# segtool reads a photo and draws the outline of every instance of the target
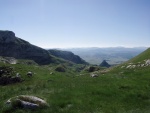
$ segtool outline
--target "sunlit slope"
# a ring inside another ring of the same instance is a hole
[[[137,56],[130,60],[128,61],[130,62],[137,63],[143,61],[147,59],[150,59],[150,48],[149,48]]]
[[[135,69],[133,70],[140,69],[149,69],[150,65],[150,48],[146,50],[137,56],[126,62],[118,66],[114,69],[115,71],[117,67],[118,71],[119,69],[123,70],[121,69],[125,70],[127,69],[127,70],[131,69],[129,70]]]

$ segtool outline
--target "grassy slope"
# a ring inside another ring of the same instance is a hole
[[[128,61],[128,62],[132,62],[135,63],[140,62],[147,59],[150,59],[150,48],[146,50],[139,55]]]
[[[33,112],[37,113],[150,113],[150,80],[149,71],[150,67],[145,68],[136,70],[135,71],[131,70],[116,70],[101,76],[97,78],[91,78],[88,73],[84,73],[84,75],[78,76],[80,74],[69,68],[65,73],[54,72],[54,68],[53,66],[48,66],[42,67],[31,65],[31,66],[19,64],[15,65],[12,65],[17,72],[21,73],[22,77],[26,80],[22,83],[18,83],[13,85],[4,86],[0,86],[0,97],[1,101],[0,102],[0,112],[11,113],[30,113],[34,111],[19,109],[13,110],[5,106],[5,101],[11,97],[24,94],[33,95],[44,98],[51,106],[45,109],[40,109]],[[31,79],[25,76],[26,72],[31,70],[36,73]],[[50,71],[55,73],[50,76]],[[124,73],[119,73],[122,72]]]

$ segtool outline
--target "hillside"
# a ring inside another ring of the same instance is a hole
[[[147,59],[150,59],[150,48],[149,48],[137,56],[127,62],[131,62],[135,63],[140,62]]]
[[[124,69],[136,69],[147,68],[145,69],[149,68],[150,64],[150,48],[149,48],[143,52],[135,57],[124,63],[117,67],[120,67]]]
[[[78,56],[72,53],[73,52],[59,50],[54,49],[50,49],[48,50],[51,55],[64,59],[70,61],[74,63],[81,64],[87,64],[85,61]]]
[[[61,72],[56,71],[57,65],[53,64],[46,66],[39,66],[34,64],[30,65],[22,63],[12,64],[8,64],[1,62],[0,63],[1,70],[6,69],[12,69],[13,73],[11,78],[13,78],[17,72],[19,73],[23,81],[15,83],[11,85],[0,86],[1,93],[0,94],[1,101],[0,102],[0,112],[3,113],[37,113],[89,113],[89,111],[92,113],[149,113],[150,109],[150,85],[149,66],[145,67],[140,67],[136,69],[124,68],[120,68],[127,63],[125,63],[116,67],[111,69],[111,71],[105,73],[101,73],[101,69],[94,72],[87,72],[83,67],[86,65],[78,64],[66,65],[65,63],[60,65],[64,67],[65,71]],[[31,95],[42,98],[47,102],[49,106],[43,109],[37,109],[33,110],[20,108],[20,107],[16,108],[9,106],[5,104],[7,100],[18,95]],[[143,53],[139,55],[142,60],[140,60],[138,56],[130,60],[134,63],[140,62],[146,59],[149,59],[149,49]],[[29,77],[25,74],[29,71],[31,71],[34,73],[32,77]],[[94,73],[98,76],[94,78],[90,75]],[[81,69],[81,72],[76,70]],[[7,75],[10,76],[11,72]],[[22,62],[27,62],[26,60]],[[136,61],[132,60],[136,59]]]
[[[54,63],[55,61],[53,57],[49,55],[48,51],[45,50],[39,47],[33,45],[28,42],[17,37],[16,37],[14,32],[10,31],[0,31],[0,56],[13,57],[19,59],[28,59],[33,60],[39,64],[43,65],[51,63]]]

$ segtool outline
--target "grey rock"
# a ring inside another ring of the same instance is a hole
[[[150,65],[150,59],[149,59],[145,61],[146,66],[147,65]]]
[[[98,77],[98,75],[96,74],[92,74],[89,76],[94,77]]]
[[[127,69],[131,67],[133,65],[129,65],[126,67]]]
[[[39,107],[39,105],[37,104],[33,104],[35,103],[28,102],[21,100],[20,101],[23,108],[31,109],[35,109]]]
[[[38,108],[47,107],[48,106],[47,102],[40,98],[35,96],[23,95],[18,95],[20,96],[13,97],[8,100],[7,100],[6,104],[15,108],[19,108],[30,109],[34,109]]]
[[[27,71],[27,76],[30,77],[34,76],[33,75],[33,73],[29,71],[28,73]]]
[[[4,60],[5,58],[5,63],[12,64],[16,64],[17,62],[17,60],[15,58],[11,57],[5,57]]]

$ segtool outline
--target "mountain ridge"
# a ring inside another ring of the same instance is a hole
[[[54,49],[50,49],[48,50],[50,54],[57,57],[62,58],[66,60],[72,61],[73,63],[82,64],[89,64],[87,63],[82,59],[78,56],[72,53],[72,52],[60,50]]]
[[[9,57],[13,57],[17,59],[26,59],[33,60],[37,63],[41,65],[47,65],[51,63],[57,63],[62,60],[58,58],[56,58],[52,55],[46,50],[44,49],[29,43],[29,42],[15,36],[15,33],[11,31],[6,31],[8,30],[4,31],[0,30],[0,56]],[[84,62],[77,62],[82,64]],[[81,59],[80,61],[82,61]]]

